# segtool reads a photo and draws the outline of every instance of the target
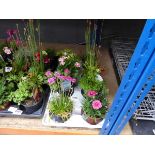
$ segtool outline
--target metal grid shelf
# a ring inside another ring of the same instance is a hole
[[[123,76],[125,71],[128,66],[129,62],[134,51],[134,49],[136,45],[136,41],[130,40],[129,39],[125,40],[119,39],[115,39],[117,40],[112,40],[111,46],[112,50],[112,52],[116,66],[119,76],[119,77],[121,80]],[[146,97],[145,98],[135,113],[134,116],[135,119],[148,120],[154,120],[155,122],[155,86],[153,86],[153,87]]]

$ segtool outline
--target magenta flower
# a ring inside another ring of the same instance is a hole
[[[96,96],[97,94],[97,92],[92,90],[90,90],[87,92],[87,96],[92,97]]]
[[[45,57],[43,61],[44,61],[45,65],[46,64],[50,62],[50,58],[46,57]]]
[[[67,67],[64,71],[65,74],[70,74],[70,71]]]
[[[78,62],[76,62],[75,65],[75,67],[81,67],[81,64]]]
[[[3,50],[5,53],[9,55],[10,53],[11,55],[11,49],[7,48],[9,47],[4,47]]]
[[[7,32],[8,35],[11,36],[17,33],[17,30],[13,29],[8,29]]]
[[[67,76],[66,75],[65,80],[72,82],[72,80],[73,78],[69,76]]]
[[[55,77],[50,78],[48,79],[48,83],[51,84],[55,83],[55,79],[56,81]]]
[[[71,82],[73,83],[76,83],[77,80],[74,78],[73,77]]]
[[[61,75],[56,77],[59,78],[61,80],[65,80],[67,78],[65,76]]]
[[[52,72],[50,71],[46,71],[45,75],[48,77],[50,77],[52,74]]]
[[[92,105],[93,109],[97,110],[101,108],[102,108],[102,103],[98,100],[94,100],[92,103]]]

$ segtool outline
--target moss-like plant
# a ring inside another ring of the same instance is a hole
[[[18,84],[17,83],[17,87],[18,87],[16,91],[12,92],[11,92],[9,96],[11,100],[12,100],[16,103],[20,104],[25,101],[25,100],[31,98],[32,96],[35,100],[35,96],[34,94],[36,90],[42,91],[42,86],[44,82],[45,78],[44,80],[44,75],[40,74],[35,75],[35,74],[30,73],[26,76],[21,77],[21,78]]]
[[[71,115],[73,108],[73,103],[69,97],[63,94],[58,95],[60,96],[54,98],[54,99],[50,101],[49,106],[49,111],[52,117],[53,116],[57,116],[61,117],[62,120],[65,121],[69,119]]]

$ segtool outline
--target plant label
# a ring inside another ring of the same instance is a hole
[[[5,67],[5,72],[11,72],[12,68],[13,67]]]
[[[64,91],[70,89],[71,89],[71,82],[69,81],[65,81],[67,80],[63,81],[61,84],[61,88],[63,92]]]
[[[12,113],[16,115],[21,115],[23,111],[21,110],[17,110]]]
[[[13,113],[18,109],[14,107],[11,107],[7,110]]]

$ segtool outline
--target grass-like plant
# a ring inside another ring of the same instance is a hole
[[[19,28],[18,23],[17,26],[16,24],[17,28],[16,30],[8,30],[8,32],[7,32],[9,36],[7,40],[8,40],[9,46],[12,49],[13,53],[13,71],[16,73],[22,70],[24,70],[24,71],[29,68],[29,66],[33,65],[36,69],[36,72],[43,72],[44,70],[43,53],[41,49],[40,34],[40,26],[39,21],[36,27],[33,20],[23,21],[24,25],[24,31],[21,31]],[[39,54],[39,60],[37,59],[38,57]]]
[[[97,77],[100,73],[100,70],[97,63],[97,58],[96,49],[97,51],[96,42],[96,25],[91,26],[93,25],[92,24],[89,20],[85,33],[86,49],[85,63],[84,61],[83,67],[84,69],[83,74],[80,80],[80,86],[86,93],[89,90],[94,90],[100,92],[103,88],[105,92],[106,91],[105,82],[103,81],[99,81]],[[92,28],[93,26],[93,30]]]
[[[61,94],[57,97],[53,97],[55,98],[51,100],[49,104],[49,111],[51,115],[51,116],[55,116],[62,117],[60,118],[64,121],[66,121],[70,118],[73,108],[73,103],[69,97],[63,94]]]

